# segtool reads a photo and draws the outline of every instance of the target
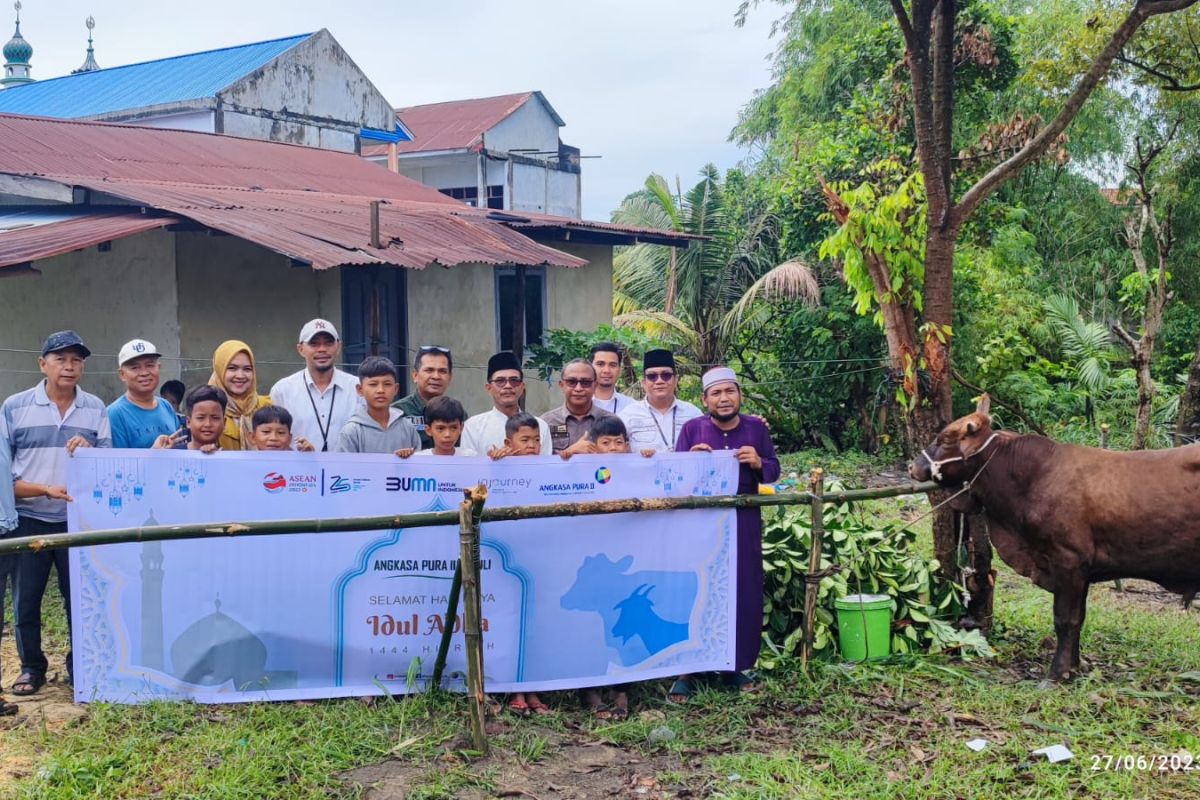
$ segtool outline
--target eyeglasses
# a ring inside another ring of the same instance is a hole
[[[592,388],[595,383],[595,379],[571,378],[562,378],[563,383],[572,388],[578,387],[587,388]]]
[[[514,377],[494,377],[488,382],[500,387],[514,386],[518,386],[522,384],[524,380],[521,376]]]
[[[648,372],[644,373],[644,379],[652,383],[665,383],[670,381],[675,377],[675,373],[672,371],[664,371],[660,372]]]

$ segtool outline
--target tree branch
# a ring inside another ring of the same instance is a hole
[[[1001,185],[1028,164],[1044,153],[1072,121],[1105,76],[1114,61],[1139,28],[1153,16],[1192,7],[1198,0],[1162,0],[1155,2],[1139,0],[1086,71],[1057,116],[1018,153],[994,168],[971,187],[954,208],[952,224],[960,224],[970,217],[976,208]]]
[[[1115,336],[1119,339],[1135,353],[1137,352],[1138,344],[1136,340],[1125,330],[1120,321],[1116,321],[1110,326]]]
[[[901,0],[891,0],[891,4],[900,27],[907,47],[911,50],[913,47],[914,33],[912,24]]]
[[[1181,84],[1178,78],[1148,64],[1121,54],[1116,60],[1142,71],[1164,82],[1159,88],[1164,91],[1175,92],[1189,92],[1200,90],[1200,82],[1188,84]]]
[[[1010,411],[1025,423],[1027,427],[1048,438],[1050,437],[1043,428],[1023,411],[1019,406],[1015,406],[1005,402],[992,391],[981,388],[970,383],[956,370],[952,368],[951,375],[954,380],[969,390],[978,394],[988,393],[994,403]]]

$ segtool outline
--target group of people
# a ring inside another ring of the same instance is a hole
[[[742,394],[736,374],[727,367],[712,368],[702,376],[704,410],[678,398],[679,372],[672,352],[660,349],[645,353],[642,377],[643,399],[637,400],[616,389],[623,366],[623,348],[609,341],[595,345],[589,356],[563,364],[558,384],[564,403],[537,418],[521,408],[526,387],[521,362],[511,351],[498,352],[487,361],[485,387],[493,407],[472,417],[449,393],[454,379],[452,352],[447,347],[419,347],[412,366],[413,391],[400,399],[398,368],[386,357],[368,356],[353,375],[336,367],[342,341],[334,324],[317,318],[303,326],[296,346],[305,368],[276,382],[268,394],[259,394],[254,352],[244,341],[226,340],[214,351],[210,380],[186,391],[178,380],[160,385],[162,353],[145,338],[128,341],[118,353],[118,376],[127,391],[108,405],[79,386],[90,351],[75,331],[54,332],[45,340],[38,363],[44,378],[35,386],[5,399],[0,409],[0,476],[10,472],[12,480],[0,480],[0,537],[65,532],[67,511],[66,460],[80,447],[191,449],[209,453],[235,450],[280,450],[389,453],[404,459],[415,456],[487,456],[494,459],[530,455],[609,453],[733,450],[740,464],[738,493],[755,493],[759,483],[776,481],[780,472],[767,427],[759,418],[741,414]],[[52,565],[71,622],[67,550],[61,549],[0,557],[0,627],[6,581],[12,578],[16,643],[21,672],[10,688],[15,696],[33,695],[45,684],[49,664],[41,645],[41,606]],[[750,685],[743,673],[756,661],[761,635],[762,584],[761,527],[758,509],[740,509],[738,515],[736,671],[725,677],[737,687]],[[626,693],[619,688],[609,709],[595,689],[585,692],[585,702],[594,712],[622,717],[629,712]],[[510,697],[510,707],[521,714],[547,710],[536,694]],[[685,702],[692,692],[691,676],[680,676],[668,692],[673,702]],[[0,695],[0,715],[16,714],[16,706]],[[67,681],[73,682],[71,653],[66,658]]]

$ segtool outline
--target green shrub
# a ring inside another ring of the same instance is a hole
[[[962,586],[937,578],[938,562],[916,552],[916,531],[899,523],[874,521],[849,505],[825,505],[821,571],[837,564],[841,569],[821,579],[815,613],[814,656],[828,660],[837,659],[837,626],[834,601],[849,594],[887,594],[893,598],[892,651],[897,653],[953,651],[965,657],[993,655],[985,640],[977,631],[963,632],[951,627],[964,610]],[[763,556],[765,575],[764,598],[764,646],[758,662],[759,669],[770,670],[799,655],[802,646],[805,581],[811,549],[811,516],[807,507],[779,507],[764,512]],[[829,484],[826,491],[840,490],[840,485]]]

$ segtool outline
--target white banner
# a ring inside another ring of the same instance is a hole
[[[76,701],[132,702],[183,697],[202,702],[235,702],[404,693],[425,688],[445,625],[455,627],[445,684],[461,689],[466,664],[460,618],[446,621],[447,597],[459,550],[457,527],[210,539],[76,548],[71,551]],[[486,688],[494,692],[585,687],[731,668],[734,662],[736,534],[733,510],[694,510],[484,523],[481,548]],[[737,463],[729,453],[597,456],[508,458],[439,458],[259,452],[204,454],[186,451],[80,449],[68,466],[69,528],[73,531],[165,524],[386,515],[457,508],[466,486],[488,485],[488,507],[627,498],[730,494],[736,491]]]

